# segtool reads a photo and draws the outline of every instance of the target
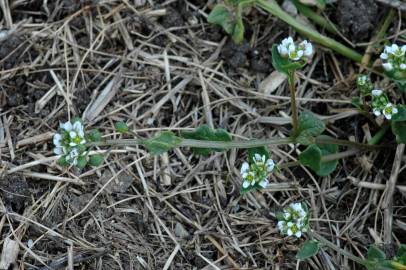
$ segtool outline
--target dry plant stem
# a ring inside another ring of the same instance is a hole
[[[347,257],[352,260],[362,265],[365,265],[366,261],[362,259],[357,257],[351,253],[345,250],[338,247],[333,243],[326,239],[320,235],[311,230],[309,230],[308,235],[312,238],[317,240],[324,245]]]
[[[393,207],[393,197],[399,173],[403,155],[405,148],[405,144],[399,144],[396,151],[395,157],[392,168],[391,175],[388,182],[386,183],[385,196],[383,203],[384,215],[384,244],[392,244],[392,237]]]
[[[362,55],[338,42],[333,39],[327,37],[322,35],[318,32],[307,27],[303,24],[299,22],[287,13],[281,9],[279,5],[273,0],[258,0],[256,5],[265,10],[288,24],[301,34],[307,37],[315,42],[320,44],[335,51],[340,54],[348,58],[357,62],[361,62],[362,58]]]
[[[288,85],[290,93],[291,99],[291,105],[292,119],[293,133],[293,137],[296,137],[298,134],[299,123],[298,120],[298,114],[296,98],[295,83],[295,75],[294,71],[290,71],[288,75]]]

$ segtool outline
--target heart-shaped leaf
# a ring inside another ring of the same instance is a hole
[[[303,245],[301,249],[298,252],[296,256],[298,259],[303,260],[307,259],[317,254],[319,250],[320,246],[319,242],[315,240],[307,240]]]
[[[406,143],[406,121],[392,121],[391,124],[392,131],[396,138],[397,143]]]
[[[313,144],[315,141],[315,137],[321,134],[325,130],[325,126],[324,122],[319,119],[312,113],[310,112],[306,111],[301,113],[298,120],[299,120],[299,129],[298,127],[299,132],[297,137],[296,138],[296,142],[301,144],[308,145]]]
[[[399,110],[398,111],[395,115],[394,113],[391,120],[394,121],[398,122],[401,121],[406,121],[406,106],[404,105],[398,105],[395,107]]]
[[[335,170],[339,160],[325,161],[322,160],[323,157],[332,154],[337,153],[338,149],[338,146],[333,144],[321,144],[317,145],[313,144],[307,147],[305,151],[302,152],[299,156],[299,162],[303,165],[307,166],[313,170],[317,175],[322,176],[327,176]],[[321,136],[324,137],[329,137],[327,136]]]
[[[226,33],[232,35],[234,31],[235,25],[234,17],[232,13],[228,7],[224,5],[220,4],[217,4],[212,10],[207,18],[208,22],[214,24],[219,25],[224,29]]]

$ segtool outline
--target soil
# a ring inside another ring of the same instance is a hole
[[[239,170],[247,155],[244,149],[213,153],[207,157],[195,156],[188,147],[168,152],[167,162],[160,156],[151,156],[142,146],[108,147],[101,146],[92,150],[105,150],[105,162],[98,168],[87,167],[81,170],[57,165],[54,158],[52,136],[61,123],[76,116],[83,117],[83,113],[121,69],[122,83],[114,97],[109,99],[93,122],[83,118],[86,129],[99,129],[105,139],[151,138],[160,130],[187,131],[204,123],[225,129],[238,138],[288,137],[292,127],[277,122],[290,115],[289,92],[284,81],[268,94],[261,93],[257,86],[273,72],[270,50],[273,44],[290,35],[297,40],[304,39],[285,23],[254,8],[244,14],[245,39],[242,44],[234,44],[220,27],[207,24],[207,16],[216,1],[208,0],[104,1],[64,0],[50,1],[15,1],[10,11],[14,25],[22,24],[14,34],[0,43],[0,218],[9,214],[0,228],[1,240],[18,233],[22,245],[30,245],[29,252],[21,248],[15,263],[22,269],[47,269],[43,262],[52,269],[162,269],[169,263],[169,269],[209,269],[213,265],[222,269],[282,269],[322,269],[326,259],[337,269],[361,269],[350,261],[344,266],[343,256],[328,248],[308,262],[297,262],[296,253],[305,240],[282,236],[276,228],[275,214],[284,206],[297,200],[312,206],[312,229],[354,254],[366,254],[369,245],[382,240],[385,231],[383,203],[384,190],[356,186],[353,181],[386,184],[391,175],[394,156],[394,148],[365,152],[341,160],[336,170],[329,177],[319,177],[307,168],[299,166],[282,168],[270,176],[271,183],[277,185],[292,183],[293,187],[240,194],[241,180]],[[310,110],[322,116],[329,116],[352,110],[350,99],[358,94],[353,81],[360,65],[316,44],[314,59],[301,70],[297,81],[300,110]],[[323,11],[351,42],[368,41],[388,10],[371,0],[340,0]],[[362,114],[356,114],[327,123],[326,135],[363,142],[380,129]],[[405,244],[405,194],[396,189],[393,198],[393,239]],[[278,164],[295,163],[297,154],[308,146],[271,146],[272,157]],[[121,135],[113,129],[116,121],[126,121],[133,133]],[[39,112],[35,111],[35,104],[55,86],[56,91]],[[377,83],[390,93],[396,93],[393,84],[376,73]],[[396,18],[386,36],[397,36],[397,26],[400,22]],[[397,185],[406,185],[406,169],[399,172]],[[393,136],[389,130],[382,140],[385,146],[394,142]],[[398,246],[384,245],[385,252],[391,256]],[[397,103],[403,102],[399,95],[391,94]],[[4,19],[0,16],[0,29],[6,28]],[[114,16],[117,11],[123,20],[118,22]],[[166,16],[154,11],[166,9]],[[20,215],[32,221],[23,223]],[[67,264],[72,253],[73,265]],[[342,42],[340,36],[330,36]]]
[[[338,20],[339,24],[344,31],[352,40],[357,41],[361,41],[371,36],[371,32],[375,29],[377,22],[379,22],[378,15],[378,6],[374,0],[338,0],[337,3],[337,10]]]

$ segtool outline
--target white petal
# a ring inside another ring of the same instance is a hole
[[[393,70],[393,65],[390,63],[385,63],[382,65],[383,67],[386,71],[390,71]]]
[[[282,230],[283,232],[285,225],[285,221],[278,221],[277,226],[281,232]]]
[[[381,111],[378,109],[373,109],[373,114],[376,116],[380,116],[381,115]]]
[[[69,132],[70,131],[71,131],[73,126],[72,125],[70,122],[66,122],[66,123],[60,125],[61,128]]]
[[[74,131],[70,131],[69,134],[71,138],[73,138],[77,137],[77,133]]]
[[[296,232],[295,235],[297,238],[300,238],[302,234],[302,232],[300,230]]]
[[[249,164],[246,162],[244,162],[241,167],[241,171],[240,169],[241,174],[246,173],[248,170],[249,172]]]
[[[292,230],[290,229],[287,230],[287,235],[290,236],[294,235],[293,234]]]
[[[261,161],[262,159],[261,154],[260,156],[257,152],[254,156],[254,161]]]
[[[392,44],[391,49],[392,53],[395,53],[399,48],[397,44]]]
[[[380,54],[380,58],[384,60],[388,59],[388,54],[384,52]]]
[[[392,110],[392,114],[397,114],[398,112],[398,110],[395,106]]]
[[[292,222],[288,222],[287,224],[287,228],[288,226],[289,228],[293,226],[293,223]]]
[[[404,54],[406,51],[406,45],[402,45],[404,46],[401,46],[401,50]]]
[[[62,138],[61,134],[56,133],[53,138],[53,142],[55,146],[61,146],[61,142]]]
[[[260,182],[259,185],[263,188],[267,188],[269,184],[268,180],[264,180]]]
[[[74,142],[70,142],[69,145],[70,146],[75,147],[73,146],[77,146],[78,145]]]
[[[284,212],[284,214],[283,214],[285,219],[289,219],[290,217],[291,216],[289,212]]]
[[[274,168],[275,165],[273,160],[272,159],[268,159],[266,163],[267,168],[268,172],[272,172]]]
[[[63,148],[61,147],[55,147],[54,150],[53,150],[56,155],[62,155],[63,153]]]
[[[248,181],[243,181],[243,188],[248,188],[250,184]]]
[[[399,64],[401,65],[399,66],[401,70],[405,70],[406,68],[406,64],[402,63],[403,64]]]
[[[383,91],[378,89],[374,89],[373,91],[372,89],[372,95],[375,96],[380,96],[383,92]]]

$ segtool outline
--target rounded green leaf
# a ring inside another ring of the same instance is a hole
[[[93,142],[97,142],[101,140],[101,133],[96,129],[94,129],[90,131],[89,135],[89,139]]]
[[[58,165],[63,166],[67,166],[69,164],[66,160],[65,156],[62,156],[58,159],[57,163]]]
[[[315,240],[307,240],[303,245],[301,249],[298,252],[296,256],[298,259],[303,260],[307,259],[317,254],[319,250],[320,246],[319,242]]]
[[[406,121],[406,106],[404,105],[398,105],[395,107],[399,110],[398,111],[397,113],[393,115],[391,120],[396,122],[405,121]]]
[[[85,156],[80,156],[79,158],[78,156],[76,167],[82,169],[87,165],[87,160]]]
[[[396,138],[397,143],[406,143],[406,121],[392,121],[391,124],[392,131]]]
[[[317,175],[322,176],[327,176],[335,170],[338,163],[338,160],[327,161],[323,161],[323,157],[329,155],[337,153],[338,149],[338,146],[334,144],[312,144],[305,149],[299,156],[299,162],[303,165],[307,166],[313,170]]]
[[[316,115],[308,111],[305,111],[300,114],[298,121],[299,119],[299,132],[296,138],[296,142],[301,144],[308,145],[314,143],[314,138],[319,135],[322,134],[325,129],[325,125],[324,122],[319,119],[318,119]]]
[[[104,159],[102,154],[94,154],[89,157],[89,165],[94,166],[92,167],[97,167],[101,165],[103,163]]]
[[[250,148],[248,150],[248,158],[251,163],[254,158],[255,154],[259,154],[261,157],[264,156],[266,157],[266,160],[268,160],[270,155],[269,154],[268,148],[264,146],[260,147]]]
[[[219,25],[224,29],[226,33],[232,35],[234,31],[235,26],[235,22],[233,18],[233,16],[229,9],[224,5],[220,4],[217,4],[210,13],[207,19],[209,23]]]
[[[212,129],[207,125],[203,125],[193,130],[195,131],[187,132],[183,132],[182,131],[181,136],[186,139],[202,140],[211,141],[231,141],[232,139],[228,132],[226,130],[222,129]],[[223,151],[223,149],[209,148],[192,148],[192,151],[196,154],[207,156],[208,155],[212,152],[215,151],[219,151],[217,152]]]
[[[386,257],[384,252],[376,246],[375,245],[371,245],[368,250],[367,253],[367,259],[370,261],[378,261],[385,260]]]
[[[118,132],[122,134],[128,133],[129,129],[126,123],[122,121],[120,121],[115,123],[115,127],[117,131]]]
[[[178,137],[172,132],[168,131],[166,131],[159,133],[156,137],[146,140],[142,142],[143,144],[152,154],[157,155],[164,153],[178,146],[182,141],[182,139]]]

